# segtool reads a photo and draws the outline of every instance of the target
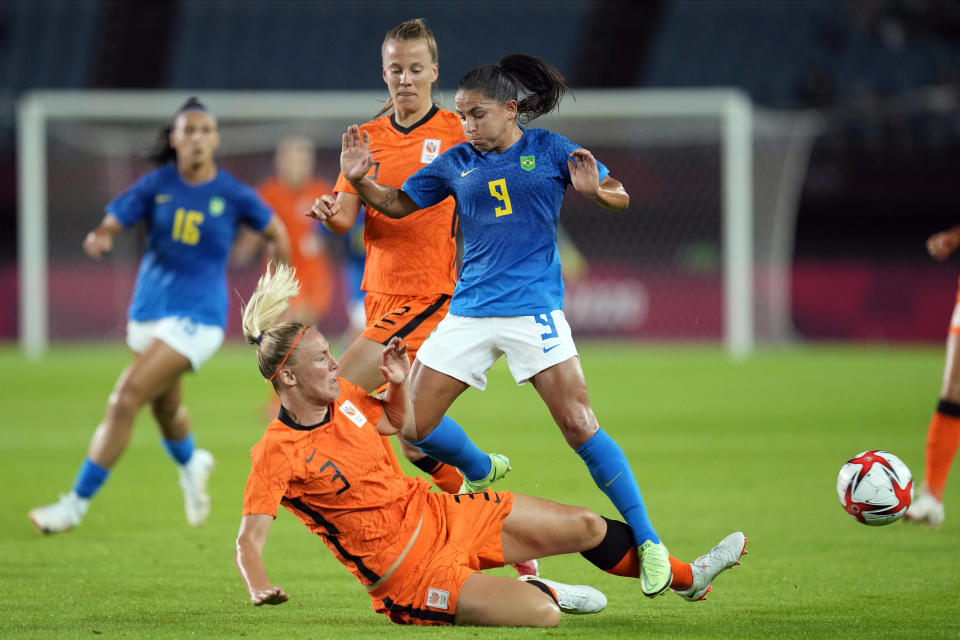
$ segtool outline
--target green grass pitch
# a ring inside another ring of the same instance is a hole
[[[848,457],[869,447],[892,450],[908,464],[921,484],[926,427],[939,388],[943,354],[941,348],[819,347],[764,351],[746,363],[734,364],[715,348],[583,343],[581,351],[594,409],[601,423],[628,454],[656,527],[674,555],[690,561],[734,529],[746,531],[750,552],[741,566],[720,576],[706,602],[690,604],[671,594],[651,601],[642,596],[637,582],[604,574],[575,554],[543,561],[544,575],[563,581],[591,583],[608,594],[609,608],[594,617],[566,617],[556,630],[419,629],[399,627],[373,612],[362,588],[291,515],[282,511],[269,536],[264,558],[272,580],[292,595],[281,607],[250,607],[232,559],[250,448],[266,425],[260,413],[269,393],[257,373],[252,349],[230,344],[185,385],[198,444],[213,451],[218,465],[211,484],[214,507],[210,521],[199,530],[186,526],[175,469],[163,451],[148,411],[141,413],[131,445],[79,528],[64,535],[42,536],[28,523],[27,510],[53,500],[70,486],[115,379],[130,358],[118,345],[59,347],[44,362],[27,362],[12,347],[0,350],[3,508],[0,512],[0,638],[338,638],[427,637],[760,638],[960,638],[960,473],[954,472],[947,489],[948,519],[938,531],[904,523],[874,529],[858,524],[841,510],[835,492],[836,473]],[[491,373],[487,392],[467,391],[451,411],[481,447],[510,455],[514,468],[501,487],[617,515],[574,453],[568,449],[531,386],[516,387],[501,361]]]

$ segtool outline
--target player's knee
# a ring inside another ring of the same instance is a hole
[[[133,416],[138,412],[144,401],[140,392],[136,389],[127,385],[122,385],[112,393],[109,399],[108,408],[114,415]]]
[[[543,593],[543,597],[539,599],[532,613],[533,619],[530,626],[547,627],[557,627],[562,617],[562,614],[556,602],[551,598]]]
[[[578,527],[582,534],[582,544],[584,550],[593,548],[601,543],[606,533],[606,523],[600,515],[590,509],[582,508],[577,514]]]

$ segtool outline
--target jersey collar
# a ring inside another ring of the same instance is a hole
[[[334,409],[333,405],[331,404],[325,417],[322,421],[313,425],[305,426],[295,422],[282,405],[277,419],[287,426],[296,430],[307,431],[311,430],[329,423]]]
[[[390,122],[392,127],[399,132],[405,135],[410,133],[427,122],[439,111],[439,107],[437,105],[433,105],[431,109],[427,112],[423,118],[409,127],[403,127],[397,124],[394,112],[390,116]]]

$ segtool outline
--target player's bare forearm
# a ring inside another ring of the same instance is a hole
[[[417,210],[417,206],[410,197],[400,189],[379,184],[366,177],[351,183],[360,198],[368,205],[390,218],[401,218]]]
[[[291,251],[288,236],[285,227],[278,217],[274,216],[262,233],[267,243],[267,251],[268,257],[272,260],[284,263],[289,264],[291,256]]]
[[[243,517],[236,544],[235,562],[250,596],[251,603],[257,606],[264,604],[280,604],[290,599],[281,589],[270,584],[262,559],[262,552],[266,539],[266,535],[273,518],[265,514],[251,514]]]
[[[596,193],[589,198],[600,206],[608,210],[619,211],[625,210],[629,205],[629,196],[622,184],[616,179],[607,176],[599,185]]]

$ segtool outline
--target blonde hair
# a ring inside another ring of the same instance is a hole
[[[425,41],[433,63],[438,63],[438,49],[434,35],[421,17],[404,22],[387,32],[381,47],[382,55],[389,41],[405,42],[421,40]],[[383,108],[373,117],[376,119],[390,112],[394,109],[392,97],[388,97]]]
[[[259,345],[257,351],[259,370],[264,378],[269,379],[275,374],[282,361],[291,349],[298,335],[305,325],[298,322],[276,322],[289,306],[289,299],[299,294],[300,286],[295,274],[295,269],[285,264],[270,262],[246,305],[242,309],[242,332],[247,343]],[[278,382],[272,381],[275,388]]]

